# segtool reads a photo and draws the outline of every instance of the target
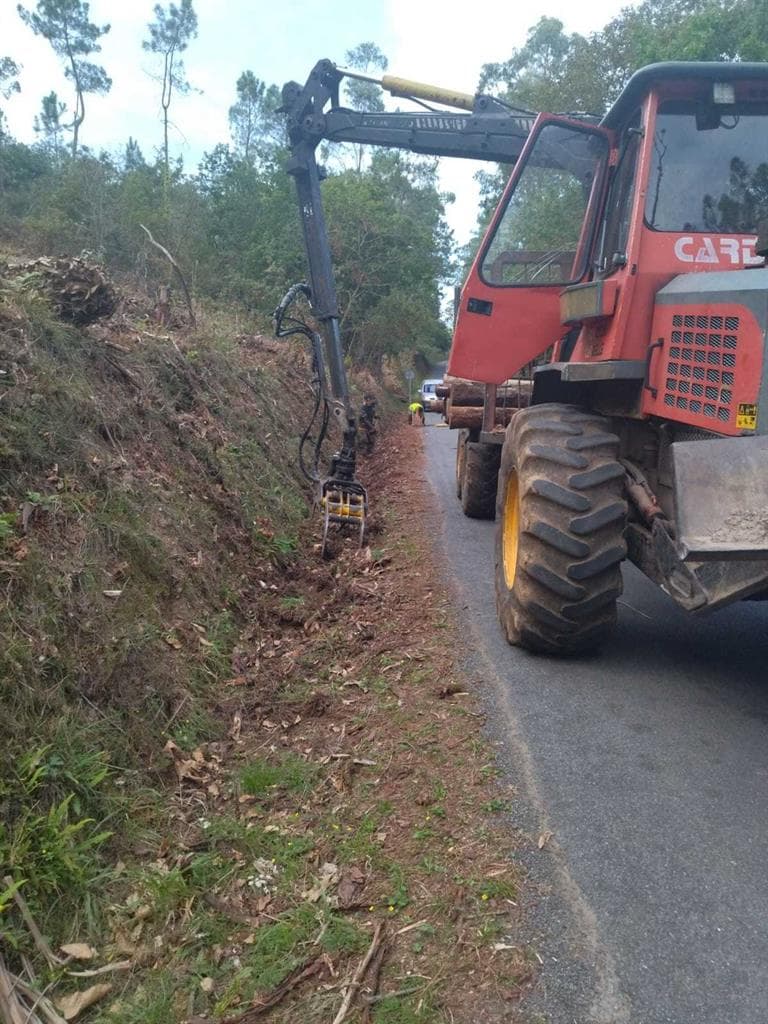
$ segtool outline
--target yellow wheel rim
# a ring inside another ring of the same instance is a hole
[[[518,561],[520,525],[520,511],[518,477],[516,473],[512,472],[507,481],[503,515],[502,533],[503,555],[503,564],[506,584],[509,589],[513,588]]]

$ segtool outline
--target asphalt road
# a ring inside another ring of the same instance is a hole
[[[530,1019],[562,1024],[762,1024],[768,1022],[768,604],[742,603],[701,619],[685,614],[630,565],[625,568],[618,630],[602,655],[568,661],[535,657],[507,645],[496,622],[493,593],[493,524],[464,519],[454,493],[455,432],[436,426],[439,417],[430,415],[425,435],[429,478],[442,528],[438,544],[455,585],[467,641],[467,671],[478,683],[502,764],[517,794],[510,819],[530,836],[553,832],[542,852],[532,843],[523,855],[532,891],[527,940],[543,960],[541,979],[526,1005]]]

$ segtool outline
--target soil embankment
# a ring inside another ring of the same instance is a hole
[[[453,609],[431,566],[429,499],[423,489],[421,433],[386,423],[377,450],[361,467],[374,509],[368,546],[322,562],[294,455],[308,405],[307,369],[295,350],[214,320],[193,331],[158,330],[128,303],[110,320],[82,331],[60,324],[43,301],[8,283],[0,289],[0,610],[2,702],[8,711],[2,766],[0,853],[9,887],[0,886],[4,968],[67,1009],[94,998],[82,1019],[125,1024],[206,1019],[399,1022],[509,1020],[536,967],[535,953],[516,944],[519,883],[509,835],[497,823],[506,806],[466,683],[455,670]],[[67,964],[52,963],[28,925],[31,916],[52,949],[74,942]]]

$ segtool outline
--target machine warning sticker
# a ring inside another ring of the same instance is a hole
[[[754,430],[757,426],[757,406],[754,404],[744,403],[740,403],[737,409],[736,426],[740,429],[747,429]]]

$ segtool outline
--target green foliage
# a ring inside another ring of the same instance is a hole
[[[0,57],[0,97],[7,99],[14,93],[20,92],[20,86],[17,77],[20,71],[19,65],[8,56]],[[0,109],[0,143],[3,142],[5,135],[3,110]]]
[[[0,93],[5,99],[9,98],[11,94],[20,92],[20,87],[17,77],[20,71],[19,65],[8,56],[0,57]]]
[[[40,114],[34,119],[34,131],[40,138],[43,149],[49,151],[53,161],[57,162],[60,156],[63,132],[71,127],[63,124],[61,120],[67,109],[67,105],[59,101],[56,92],[53,91],[43,97]]]
[[[285,140],[285,131],[282,117],[276,112],[281,100],[279,89],[274,85],[268,85],[256,77],[252,71],[247,70],[240,75],[236,84],[237,100],[229,109],[228,117],[233,141],[238,156],[248,163],[273,159],[277,149]]]
[[[536,110],[604,112],[634,72],[647,64],[668,60],[722,60],[765,61],[768,57],[768,6],[751,0],[645,0],[637,6],[627,6],[601,29],[588,36],[566,32],[557,18],[543,17],[530,29],[525,45],[514,52],[507,62],[484,65],[479,85],[483,89],[503,89],[509,102]]]
[[[58,901],[71,911],[88,900],[91,887],[101,879],[104,870],[94,854],[113,834],[88,815],[92,810],[104,818],[106,803],[101,791],[109,772],[104,752],[77,746],[61,732],[56,743],[24,751],[19,755],[10,771],[4,772],[0,786],[0,860],[32,907],[47,917],[52,902]],[[12,887],[0,895],[0,909],[8,903],[12,894]]]
[[[325,199],[339,295],[343,312],[341,328],[346,350],[353,363],[378,368],[383,357],[406,351],[446,348],[446,333],[438,318],[439,304],[437,282],[447,276],[450,267],[451,237],[444,221],[443,198],[437,188],[435,162],[421,162],[397,152],[375,152],[367,174],[346,171],[329,179],[325,187]]]
[[[162,159],[148,163],[132,138],[121,158],[81,152],[77,161],[62,158],[66,111],[54,92],[46,95],[36,123],[40,140],[33,148],[8,141],[0,147],[0,223],[5,231],[23,237],[34,252],[93,252],[113,271],[139,274],[152,283],[169,275],[168,265],[149,245],[140,225],[144,225],[179,258],[195,294],[238,306],[267,320],[287,285],[306,276],[306,261],[294,183],[284,169],[284,121],[276,112],[280,91],[245,70],[237,80],[237,98],[229,113],[234,146],[218,145],[205,154],[195,175],[187,175],[171,163],[168,147],[168,106],[187,86],[181,57],[198,30],[192,0],[158,6],[143,47],[158,59],[165,123]],[[444,219],[447,197],[439,193],[435,161],[378,150],[365,162],[356,158],[354,170],[339,164],[322,187],[343,316],[342,337],[349,363],[379,371],[385,358],[416,351],[426,363],[441,357],[448,345],[448,331],[440,319],[440,284],[451,273],[452,239]],[[373,43],[364,43],[348,53],[349,63],[374,74],[386,67],[386,59]],[[357,82],[357,105],[380,106],[378,86]],[[73,17],[82,0],[41,0],[58,16]],[[291,554],[293,531],[285,531],[285,551],[275,540],[276,556]],[[90,33],[88,45],[97,46],[98,36]],[[28,22],[42,26],[38,12]]]
[[[380,49],[374,42],[368,41],[359,44],[345,53],[345,66],[363,73],[373,78],[378,77],[378,73],[386,71],[388,67],[388,60]],[[344,85],[348,104],[353,110],[384,111],[384,106],[381,88],[373,82],[350,78],[346,80]]]
[[[170,63],[169,72],[175,86],[179,87],[183,78],[183,67],[177,55],[184,51],[197,34],[197,17],[191,0],[180,0],[180,4],[169,3],[167,9],[160,4],[156,4],[153,9],[156,20],[148,25],[149,39],[142,44],[145,50],[168,59]]]
[[[6,544],[6,543],[15,537],[15,529],[18,518],[17,512],[1,513],[0,516],[0,551]]]

